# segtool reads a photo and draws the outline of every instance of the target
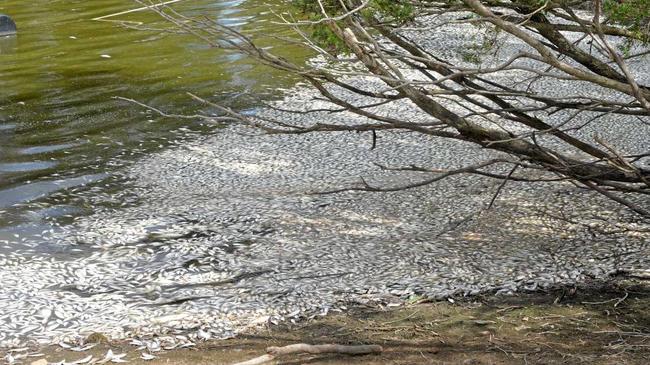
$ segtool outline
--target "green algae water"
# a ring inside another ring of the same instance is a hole
[[[115,21],[139,22],[149,29],[170,27],[159,16],[149,11],[139,11],[109,18],[113,21],[95,21],[91,19],[136,8],[142,6],[133,0],[109,0],[95,1],[73,0],[43,1],[3,0],[0,4],[0,12],[10,15],[18,25],[18,36],[0,38],[0,241],[15,241],[42,228],[41,220],[87,214],[93,210],[92,203],[75,201],[75,190],[97,188],[97,194],[115,194],[116,204],[126,204],[127,197],[120,195],[123,183],[114,177],[116,170],[141,156],[164,148],[171,143],[196,134],[219,132],[218,126],[183,119],[163,118],[136,105],[115,99],[116,96],[131,98],[172,113],[211,112],[189,98],[185,92],[191,92],[240,110],[255,107],[258,99],[269,98],[279,87],[291,85],[295,80],[238,55],[213,49],[192,36],[124,27]],[[286,9],[284,1],[236,0],[227,1],[185,0],[169,6],[183,15],[200,16],[234,27],[260,38],[269,34],[280,35],[289,31],[274,23],[275,13]],[[304,52],[282,46],[267,37],[265,43],[295,60],[306,57]]]

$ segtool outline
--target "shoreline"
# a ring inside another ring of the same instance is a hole
[[[398,307],[352,307],[345,313],[335,313],[293,323],[263,324],[232,339],[206,341],[190,346],[150,351],[127,341],[108,341],[99,335],[92,337],[99,343],[88,349],[80,351],[51,346],[13,352],[14,360],[29,364],[54,363],[65,361],[69,364],[81,360],[91,363],[104,359],[108,351],[132,364],[231,364],[263,355],[267,346],[281,346],[303,342],[315,344],[335,343],[356,345],[361,344],[381,345],[385,351],[376,355],[349,356],[341,355],[294,355],[281,358],[282,363],[307,362],[313,364],[420,364],[444,363],[485,364],[521,364],[526,357],[526,363],[561,364],[570,358],[573,364],[608,364],[613,363],[644,364],[650,351],[644,343],[650,323],[650,284],[646,281],[619,278],[606,282],[594,282],[575,287],[558,287],[545,291],[505,296],[482,295],[449,301],[406,304]],[[20,357],[40,352],[40,356]]]

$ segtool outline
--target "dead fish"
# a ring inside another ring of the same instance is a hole
[[[83,364],[91,362],[91,361],[93,358],[93,356],[92,355],[88,355],[88,356],[79,360],[74,361],[74,362],[68,364]]]
[[[111,349],[109,349],[104,358],[97,363],[101,364],[108,363],[108,362],[115,363],[122,363],[129,362],[123,358],[127,355],[126,353],[118,354],[113,353]]]
[[[148,353],[142,353],[140,358],[146,361],[155,359],[157,357],[153,355]]]

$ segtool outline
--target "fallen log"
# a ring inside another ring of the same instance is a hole
[[[382,347],[378,345],[352,345],[354,346],[334,344],[315,345],[300,343],[302,344],[295,344],[282,347],[267,347],[267,354],[257,357],[247,361],[237,363],[232,365],[257,365],[272,361],[277,357],[280,356],[299,353],[320,354],[327,353],[332,353],[352,355],[357,355],[379,353],[383,351]]]

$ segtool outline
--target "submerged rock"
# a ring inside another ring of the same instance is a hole
[[[9,16],[4,14],[0,14],[0,36],[4,36],[16,34],[17,30],[16,24],[15,23]]]

